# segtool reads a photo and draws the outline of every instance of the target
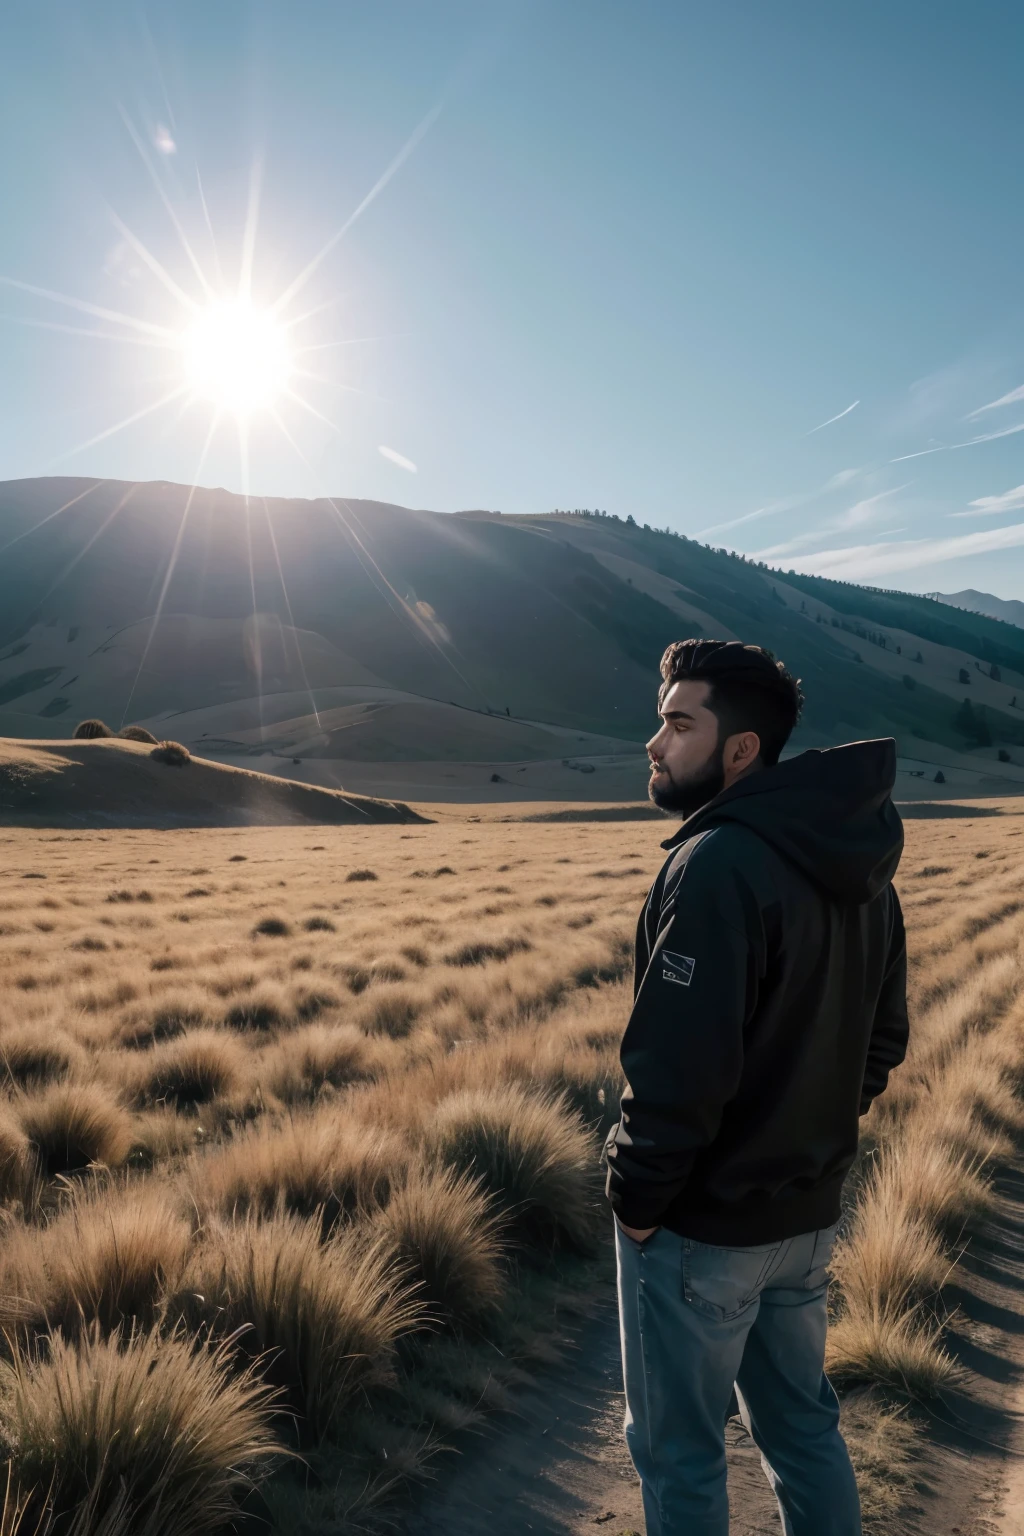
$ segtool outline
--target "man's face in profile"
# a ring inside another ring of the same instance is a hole
[[[647,745],[651,768],[648,792],[651,800],[663,811],[688,816],[706,804],[724,788],[723,747],[719,740],[719,721],[706,704],[711,691],[709,683],[683,680],[673,683],[666,693],[660,707],[661,727]]]

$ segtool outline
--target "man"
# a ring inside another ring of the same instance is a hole
[[[777,1496],[786,1536],[860,1536],[856,1482],[838,1426],[838,1402],[823,1370],[829,1259],[840,1215],[840,1192],[858,1146],[858,1121],[906,1053],[906,944],[899,903],[890,883],[903,847],[902,825],[889,796],[895,777],[895,742],[868,741],[778,761],[803,705],[799,685],[769,652],[737,642],[689,640],[670,645],[661,661],[660,728],[649,744],[651,799],[686,818],[641,914],[636,941],[635,1003],[620,1050],[627,1085],[608,1147],[608,1195],[615,1214],[628,1445],[642,1484],[648,1536],[728,1536],[724,1427],[733,1393]]]

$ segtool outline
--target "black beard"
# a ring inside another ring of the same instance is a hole
[[[663,769],[669,780],[668,785],[655,787],[653,779],[649,785],[649,798],[661,810],[667,814],[680,814],[685,820],[709,802],[724,789],[724,769],[717,752],[709,758],[704,767],[684,783],[677,782]]]

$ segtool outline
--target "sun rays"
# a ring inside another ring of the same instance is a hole
[[[250,444],[254,431],[279,433],[308,472],[316,477],[313,461],[299,440],[298,425],[316,423],[341,436],[336,409],[307,397],[321,388],[364,394],[349,381],[303,365],[316,352],[328,363],[374,337],[324,334],[325,323],[335,329],[339,294],[312,294],[299,309],[298,301],[317,277],[322,289],[328,260],[427,135],[442,110],[439,104],[421,120],[366,194],[299,271],[269,292],[257,275],[277,259],[260,236],[263,171],[260,157],[252,162],[244,217],[231,260],[215,233],[215,221],[196,166],[198,242],[190,238],[182,189],[124,110],[120,114],[174,235],[166,251],[143,240],[112,208],[108,212],[124,253],[131,252],[137,307],[119,308],[0,273],[0,285],[95,322],[91,327],[48,316],[10,316],[18,324],[73,333],[101,346],[127,346],[152,352],[155,366],[123,415],[117,415],[62,455],[62,463],[153,417],[167,414],[168,430],[178,432],[186,416],[206,413],[203,441],[166,564],[155,576],[156,610],[146,619],[147,635],[123,710],[125,720],[138,694],[182,552],[195,491],[219,432],[229,428],[237,439],[241,487],[247,510],[245,549],[238,554],[248,568],[254,622],[258,617],[250,511]],[[330,510],[330,520],[385,603],[400,615],[468,687],[449,636],[430,623],[381,568],[351,507],[319,486],[318,495]],[[311,714],[319,721],[270,513],[264,500],[264,512],[285,611],[292,627]],[[137,487],[133,486],[57,580],[102,538]],[[36,527],[73,511],[87,491],[46,516]],[[257,655],[255,684],[262,700],[262,666]]]

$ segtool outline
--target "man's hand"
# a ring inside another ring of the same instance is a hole
[[[635,1229],[627,1226],[616,1218],[617,1223],[623,1233],[637,1243],[641,1243],[645,1241],[660,1229],[657,1226],[645,1229]]]

